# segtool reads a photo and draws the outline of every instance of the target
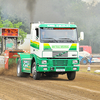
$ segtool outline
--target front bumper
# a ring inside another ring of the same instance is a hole
[[[60,67],[56,66],[58,67],[53,66],[51,67],[38,67],[37,70],[39,72],[64,72],[75,71],[79,71],[79,68],[81,67],[77,66],[58,66]]]
[[[36,68],[37,72],[64,72],[75,71],[79,71],[79,67],[80,69],[79,64],[79,59],[78,58],[76,59],[44,59],[47,60],[47,64],[43,64],[41,63],[43,59],[40,60],[39,58],[39,60],[40,62],[36,64],[37,67]],[[74,64],[73,65],[73,60],[78,60],[78,63]]]

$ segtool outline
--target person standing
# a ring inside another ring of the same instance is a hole
[[[92,62],[92,59],[93,55],[90,55],[90,66]]]

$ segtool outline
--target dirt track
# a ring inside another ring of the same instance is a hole
[[[17,77],[15,71],[16,73],[16,69],[11,69],[8,71],[3,71],[0,76],[0,100],[100,100],[100,75],[89,74],[81,72],[77,72],[76,79],[73,81],[68,81],[66,75],[61,75],[57,78],[47,78],[45,77],[40,80],[33,80],[33,78],[31,77],[24,78],[20,77]],[[12,74],[11,76],[11,72],[13,72]]]

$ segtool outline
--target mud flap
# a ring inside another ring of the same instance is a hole
[[[31,73],[31,64],[32,58],[31,58],[29,53],[19,53],[21,60],[21,71],[27,73]]]

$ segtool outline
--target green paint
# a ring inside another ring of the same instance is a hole
[[[36,70],[39,72],[57,72],[56,69],[65,69],[65,72],[70,71],[79,71],[79,66],[74,66],[73,61],[74,60],[78,60],[78,63],[75,65],[79,65],[79,59],[78,58],[74,59],[54,59],[56,58],[53,59],[41,58],[34,54],[31,54],[32,58],[34,57],[36,62]],[[42,64],[42,60],[47,60],[47,64]],[[54,70],[52,71],[51,71],[50,67],[51,69],[53,66]],[[73,70],[74,67],[78,69],[77,70]],[[43,70],[43,68],[47,68],[47,70]],[[39,67],[39,65],[42,65],[42,67]],[[67,53],[65,52],[67,51],[63,52],[63,53]],[[44,65],[44,66],[43,67],[43,65]],[[45,67],[45,65],[46,65],[46,66]]]
[[[30,42],[30,46],[34,48],[39,49],[39,45],[35,43]]]
[[[75,45],[72,44],[69,50],[77,50],[77,45],[73,46]]]
[[[51,45],[44,45],[44,50],[52,50],[50,46]]]
[[[31,73],[31,60],[27,60],[30,59],[31,59],[31,57],[29,53],[17,53],[20,55],[21,61],[22,72],[29,73]]]
[[[28,58],[32,58],[33,59],[34,57],[36,64],[36,69],[38,72],[57,72],[57,70],[64,70],[65,72],[70,71],[79,71],[79,59],[78,58],[74,59],[54,59],[56,58],[53,59],[41,58],[34,54],[20,53],[19,53],[21,60],[22,72],[29,73],[31,73],[31,65],[32,61],[31,63],[32,60],[24,60],[22,59]],[[73,60],[78,60],[78,63],[74,65],[78,65],[76,66],[74,66],[73,62],[72,64]],[[47,64],[42,64],[42,60],[47,60]],[[53,67],[55,69],[52,71],[53,70],[49,69]],[[77,70],[73,70],[74,67],[78,69]],[[43,70],[43,68],[47,68],[47,70]],[[38,65],[43,65],[41,67]],[[67,51],[63,52],[63,53],[67,53],[65,52]]]
[[[42,24],[38,27],[42,27],[53,28],[76,28],[77,26],[73,24]]]
[[[25,72],[30,73],[31,71],[31,61],[29,60],[22,60],[22,65],[21,63],[23,70],[22,68],[23,72]]]

